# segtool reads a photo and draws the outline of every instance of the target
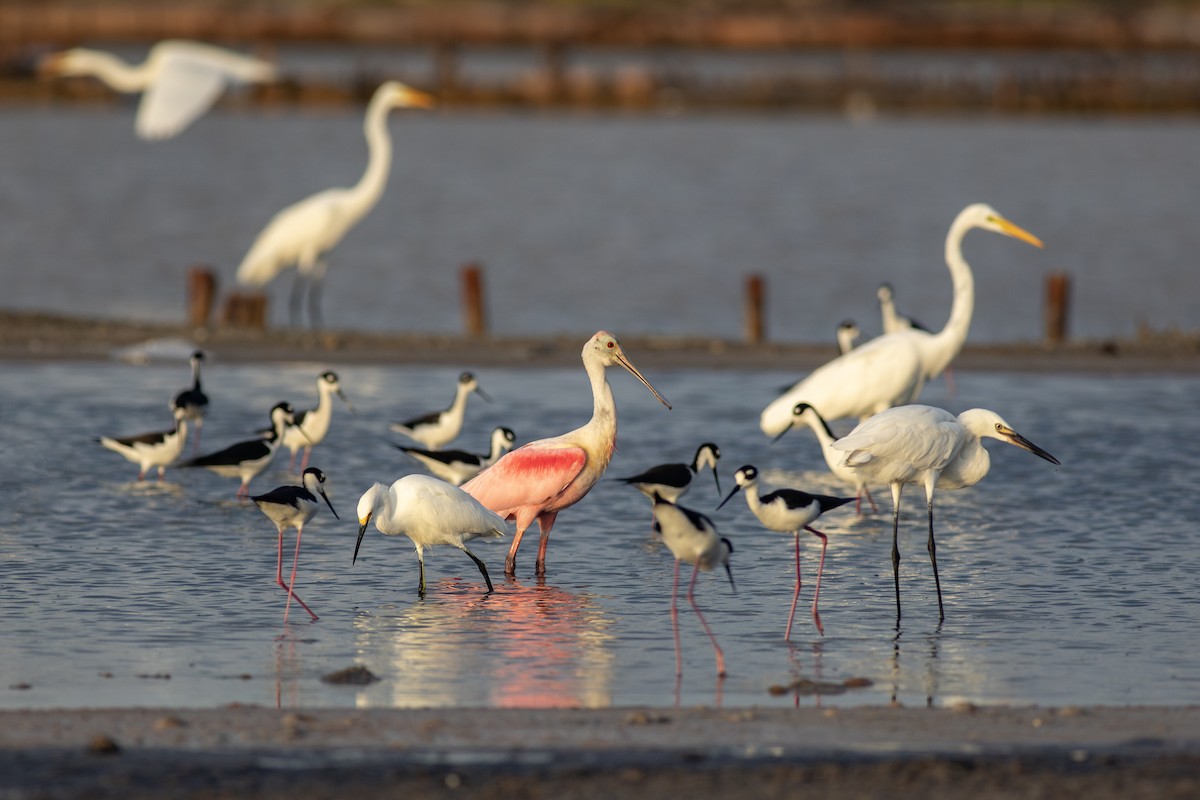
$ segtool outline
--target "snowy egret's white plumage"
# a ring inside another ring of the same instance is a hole
[[[390,425],[391,430],[401,433],[423,444],[427,449],[436,450],[456,439],[463,427],[467,400],[472,393],[477,394],[485,400],[490,401],[490,397],[480,388],[477,378],[471,372],[463,372],[458,378],[454,399],[448,408]]]
[[[900,618],[898,529],[901,490],[907,484],[923,485],[926,491],[929,525],[927,544],[938,594],[939,619],[945,618],[937,566],[933,522],[933,499],[935,488],[953,490],[973,485],[985,477],[990,467],[990,459],[982,439],[993,438],[1023,448],[1056,465],[1060,463],[1056,458],[1020,435],[995,412],[984,409],[970,409],[956,416],[945,410],[924,405],[907,405],[886,410],[861,423],[845,437],[833,443],[832,447],[843,453],[843,463],[869,483],[888,484],[891,488],[894,507],[892,562],[893,561],[898,623]]]
[[[165,139],[175,136],[208,110],[228,86],[233,84],[268,82],[276,78],[276,68],[268,62],[202,43],[167,39],[154,45],[143,63],[133,66],[108,53],[84,48],[77,48],[49,55],[42,61],[41,70],[47,74],[65,76],[94,76],[115,90],[127,93],[142,92],[135,126],[137,134],[144,139]]]
[[[507,526],[503,518],[490,511],[462,490],[436,478],[422,475],[408,475],[397,480],[390,487],[377,482],[360,497],[357,510],[360,527],[352,564],[356,559],[368,525],[373,519],[378,532],[390,536],[405,535],[415,544],[420,566],[418,594],[423,597],[426,589],[423,553],[426,548],[441,545],[456,547],[464,552],[474,561],[485,580],[489,592],[494,590],[485,564],[465,547],[465,542],[477,538],[497,538],[506,534]]]

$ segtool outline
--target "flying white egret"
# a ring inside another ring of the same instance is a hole
[[[945,259],[951,275],[954,295],[949,319],[941,331],[933,334],[912,329],[882,335],[819,367],[766,407],[760,417],[760,427],[767,436],[776,436],[791,424],[792,410],[798,402],[805,402],[817,408],[830,421],[851,417],[863,418],[890,407],[914,402],[920,395],[926,380],[941,373],[961,350],[968,333],[974,305],[974,284],[972,270],[962,255],[961,244],[966,232],[975,228],[996,232],[1042,247],[1039,239],[1006,219],[988,205],[973,204],[961,211],[952,224],[945,243]]]
[[[698,572],[711,570],[718,565],[724,565],[731,587],[735,587],[729,562],[733,547],[729,539],[720,537],[711,519],[704,514],[676,505],[653,492],[653,527],[674,557],[674,573],[671,604],[671,614],[676,654],[676,675],[682,676],[682,665],[678,619],[677,602],[680,561],[694,565],[688,589],[687,597],[711,642],[714,648],[718,677],[724,677],[726,673],[723,653],[694,598],[694,589]]]
[[[764,527],[777,532],[792,533],[794,541],[796,582],[784,640],[789,640],[801,586],[799,533],[803,529],[822,540],[822,549],[815,586],[811,614],[818,630],[823,636],[823,625],[820,618],[818,604],[828,539],[827,535],[810,526],[825,512],[853,502],[855,498],[844,498],[822,495],[814,495],[797,489],[783,488],[760,496],[757,488],[759,473],[755,466],[745,465],[734,473],[735,486],[718,506],[722,507],[740,490],[744,489],[748,507]]]
[[[939,620],[944,620],[944,610],[937,566],[933,522],[933,498],[935,489],[954,490],[974,485],[988,473],[991,459],[982,442],[983,438],[994,438],[1025,449],[1056,465],[1061,464],[1056,458],[1020,435],[995,412],[984,409],[970,409],[956,416],[945,410],[924,405],[908,405],[888,409],[869,418],[831,446],[844,453],[843,463],[868,482],[890,484],[894,506],[892,555],[898,623],[900,619],[900,608],[898,531],[901,491],[905,484],[922,484],[926,491],[929,529],[927,544],[938,594]]]
[[[335,517],[339,518],[324,489],[326,475],[315,466],[304,469],[301,486],[281,486],[267,493],[250,498],[261,511],[276,525],[278,534],[277,555],[277,584],[288,592],[288,599],[285,605],[284,620],[286,625],[291,602],[294,598],[315,621],[319,618],[299,597],[294,590],[301,541],[304,525],[315,516],[320,506],[318,496],[323,499]],[[286,583],[282,579],[283,531],[289,527],[294,527],[298,530],[290,580]]]
[[[115,90],[124,93],[142,92],[135,125],[136,132],[143,139],[158,140],[174,137],[212,106],[228,85],[267,82],[276,79],[276,68],[272,63],[209,45],[190,41],[166,40],[153,45],[144,63],[133,66],[106,52],[83,48],[76,48],[48,55],[39,67],[44,74],[62,76],[94,76]]]
[[[378,531],[387,536],[405,535],[415,544],[419,562],[419,596],[424,597],[426,589],[423,555],[425,548],[440,545],[454,546],[467,554],[477,566],[490,593],[493,589],[485,563],[465,547],[465,542],[477,538],[496,538],[505,535],[507,528],[505,521],[459,488],[433,477],[413,474],[400,478],[389,487],[381,483],[374,484],[361,497],[356,510],[360,526],[352,563],[356,560],[368,524],[373,520]]]
[[[392,159],[392,143],[387,127],[387,114],[393,108],[411,107],[430,108],[434,102],[432,97],[395,81],[388,81],[377,87],[365,114],[364,129],[369,151],[368,165],[360,180],[351,188],[332,188],[317,193],[278,212],[257,237],[236,271],[238,283],[249,285],[265,285],[284,270],[296,266],[297,274],[291,295],[290,310],[292,324],[297,324],[301,294],[307,285],[310,321],[315,328],[320,326],[319,298],[328,253],[378,202],[386,186]]]

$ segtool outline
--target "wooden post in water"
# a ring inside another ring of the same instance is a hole
[[[745,286],[745,338],[748,343],[759,344],[763,342],[765,338],[764,294],[764,280],[761,275],[753,274],[746,277]]]
[[[464,331],[467,336],[479,338],[487,336],[487,325],[483,293],[482,278],[482,268],[477,262],[471,262],[463,266],[460,271],[461,294],[464,319]]]
[[[434,44],[434,58],[435,84],[439,99],[444,100],[454,93],[459,81],[459,64],[460,60],[459,47],[456,42],[445,40]]]
[[[1047,276],[1046,283],[1045,327],[1045,343],[1053,345],[1058,345],[1065,341],[1067,329],[1069,305],[1070,285],[1070,277],[1065,273],[1052,273]]]
[[[196,265],[189,268],[187,275],[187,294],[188,322],[192,328],[207,328],[216,296],[217,281],[214,270],[206,265]]]
[[[231,293],[226,299],[222,319],[223,323],[235,327],[248,328],[260,330],[265,329],[267,314],[267,297],[261,293]]]

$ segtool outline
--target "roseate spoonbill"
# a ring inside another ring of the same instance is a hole
[[[774,437],[790,425],[793,407],[799,402],[806,402],[815,407],[830,421],[851,417],[862,418],[890,407],[915,402],[928,378],[940,374],[958,353],[967,337],[974,306],[974,284],[972,270],[963,257],[961,247],[963,238],[970,229],[978,228],[1011,236],[1038,247],[1043,247],[1039,239],[1006,219],[988,205],[974,203],[960,212],[952,224],[945,243],[945,257],[952,279],[954,294],[949,320],[940,332],[932,334],[910,329],[880,336],[819,367],[767,406],[760,416],[760,427],[766,435]]]
[[[677,502],[680,497],[687,492],[695,476],[706,467],[712,469],[718,495],[721,494],[717,469],[720,452],[717,445],[708,441],[699,446],[691,464],[678,463],[662,464],[652,467],[637,475],[617,479],[637,489],[652,499],[656,494],[671,504]]]
[[[95,440],[106,448],[139,465],[138,481],[143,480],[147,471],[153,467],[157,467],[159,481],[163,480],[165,468],[182,454],[187,436],[187,421],[186,410],[180,406],[174,406],[175,426],[170,430],[147,433],[129,437],[99,437]]]
[[[862,333],[855,322],[851,320],[845,320],[839,324],[836,330],[836,338],[839,354],[843,355],[851,351]]]
[[[237,279],[240,284],[265,285],[286,269],[296,265],[297,273],[289,305],[292,324],[297,325],[302,294],[307,286],[310,321],[314,327],[320,327],[320,291],[326,268],[327,255],[344,237],[378,202],[386,186],[392,158],[392,145],[386,123],[387,114],[392,108],[409,107],[427,108],[433,106],[433,98],[395,81],[387,81],[376,89],[365,114],[364,129],[369,151],[368,166],[360,179],[353,187],[326,189],[285,208],[277,213],[257,237],[237,269]]]
[[[313,447],[322,442],[328,432],[332,420],[333,395],[339,397],[353,414],[354,408],[342,390],[338,377],[333,371],[325,371],[317,379],[318,403],[317,408],[295,412],[293,424],[285,429],[282,442],[291,452],[290,468],[294,466],[297,452],[303,447],[304,453],[300,469],[303,472],[307,466]]]
[[[833,448],[832,444],[837,438],[824,419],[817,410],[807,403],[799,403],[793,408],[793,423],[772,440],[777,441],[798,424],[807,424],[816,436],[828,468],[837,477],[856,486],[856,513],[861,515],[861,500],[864,495],[871,504],[872,512],[876,513],[878,509],[876,504],[861,476],[851,469],[841,464],[843,453]]]
[[[582,358],[593,392],[593,414],[588,424],[560,436],[531,442],[501,457],[497,462],[463,485],[463,489],[502,517],[515,520],[516,532],[506,560],[505,575],[515,574],[515,558],[523,534],[536,518],[539,524],[540,538],[535,570],[538,577],[545,574],[545,555],[550,531],[558,513],[580,501],[602,476],[614,452],[617,426],[616,406],[604,372],[607,367],[618,365],[629,371],[669,409],[670,405],[633,365],[614,336],[606,331],[598,331],[583,347]]]
[[[944,620],[944,610],[937,566],[933,522],[933,499],[935,488],[954,490],[974,485],[988,473],[991,461],[982,439],[993,438],[1023,448],[1056,465],[1061,464],[1057,459],[1016,432],[995,412],[984,409],[970,409],[956,416],[945,410],[924,405],[907,405],[886,410],[869,418],[831,446],[843,454],[843,464],[855,471],[865,481],[890,484],[894,508],[892,560],[894,572],[898,624],[901,614],[898,566],[900,557],[897,545],[901,490],[905,484],[922,484],[926,491],[929,526],[927,545],[938,595],[939,620]]]
[[[490,398],[479,386],[477,378],[471,372],[463,372],[458,378],[454,400],[448,408],[405,421],[391,424],[390,429],[408,436],[431,450],[437,450],[455,439],[462,430],[468,397],[473,393],[490,402]]]
[[[202,427],[209,403],[207,395],[202,391],[200,374],[201,370],[201,365],[205,357],[202,351],[196,349],[191,356],[190,361],[192,372],[192,384],[190,388],[179,391],[173,398],[170,406],[173,410],[177,408],[183,408],[185,419],[195,424],[195,435],[193,439],[193,453],[198,450],[201,436]]]
[[[652,493],[654,530],[660,534],[663,542],[674,556],[674,572],[671,603],[671,616],[675,643],[677,676],[682,676],[682,665],[677,606],[680,561],[694,565],[688,589],[687,597],[711,642],[714,648],[718,677],[724,677],[726,672],[723,652],[694,599],[694,588],[699,571],[708,571],[719,565],[724,565],[731,585],[736,593],[729,561],[733,546],[729,539],[719,536],[711,519],[704,514],[676,505],[657,494]]]
[[[459,486],[493,463],[505,453],[512,449],[515,441],[515,434],[509,428],[497,427],[491,432],[490,451],[486,454],[476,454],[458,450],[428,450],[398,445],[392,445],[422,464],[435,476],[455,486]]]
[[[805,530],[822,540],[822,551],[817,575],[811,612],[818,631],[823,635],[823,628],[818,609],[819,594],[828,539],[826,535],[811,526],[823,513],[854,501],[854,499],[810,494],[796,489],[784,488],[760,496],[757,491],[758,469],[751,465],[745,465],[734,474],[735,486],[718,507],[724,506],[739,490],[744,489],[748,507],[765,527],[770,530],[793,534],[795,548],[796,583],[784,639],[790,641],[790,633],[801,587],[799,532]]]
[[[127,93],[142,92],[135,125],[136,134],[144,139],[155,140],[170,138],[178,134],[212,106],[228,85],[268,82],[276,78],[276,68],[272,63],[202,43],[177,40],[166,40],[153,45],[143,63],[134,67],[108,53],[84,48],[77,48],[47,55],[39,67],[44,74],[62,76],[94,76],[116,91]]]
[[[291,602],[294,598],[309,614],[314,621],[318,619],[317,615],[301,600],[294,590],[303,526],[315,516],[319,509],[318,495],[323,499],[336,519],[340,519],[325,491],[326,475],[315,466],[304,469],[300,486],[287,485],[279,487],[265,494],[251,497],[256,506],[276,525],[278,533],[277,560],[277,584],[288,592],[288,599],[285,605],[284,621],[286,625]],[[296,528],[297,534],[293,565],[289,581],[285,583],[282,577],[283,532],[288,527]]]
[[[248,483],[270,464],[281,442],[285,428],[293,423],[294,411],[290,403],[282,402],[275,405],[270,412],[272,427],[263,437],[237,443],[214,453],[193,458],[181,463],[180,467],[202,467],[224,477],[240,477],[241,484],[235,496],[239,497],[248,496]]]
[[[374,484],[360,498],[357,509],[360,526],[352,564],[356,559],[368,524],[374,519],[377,530],[387,536],[405,535],[415,544],[419,562],[419,579],[418,596],[425,597],[426,588],[423,555],[425,548],[440,545],[453,546],[463,551],[474,561],[485,581],[489,593],[494,591],[486,565],[465,546],[465,542],[477,538],[496,538],[505,535],[508,529],[505,521],[462,490],[436,478],[415,474],[402,477],[388,487],[381,483]]]

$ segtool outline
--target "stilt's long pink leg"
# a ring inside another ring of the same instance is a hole
[[[800,548],[798,531],[794,532],[796,580],[794,593],[785,634],[785,641],[790,639],[790,633],[801,587]]]
[[[699,570],[698,563],[693,567],[693,572],[688,591],[688,598],[704,629],[711,641],[715,652],[718,677],[724,677],[726,673],[723,652],[694,599],[694,587]]]
[[[676,665],[676,672],[678,678],[682,675],[682,667],[680,637],[678,624],[677,601],[677,593],[679,577],[679,561],[677,558],[674,563],[674,576],[672,588],[671,603],[671,616],[675,647]]]
[[[824,563],[828,540],[826,535],[810,527],[805,526],[806,530],[818,537],[823,541],[821,555],[815,587],[813,604],[812,605],[812,615],[818,631],[823,635],[823,626],[820,619],[818,608],[818,602]]]
[[[305,447],[301,464],[300,468],[300,472],[302,475],[308,465],[311,454],[311,447]]]
[[[300,544],[300,532],[298,531],[296,550],[290,584],[283,581],[282,574],[282,553],[283,529],[280,527],[278,537],[277,560],[277,584],[288,592],[288,601],[285,607],[284,621],[286,625],[292,597],[309,613],[313,620],[318,620],[317,615],[292,591],[292,584],[294,584]]]

